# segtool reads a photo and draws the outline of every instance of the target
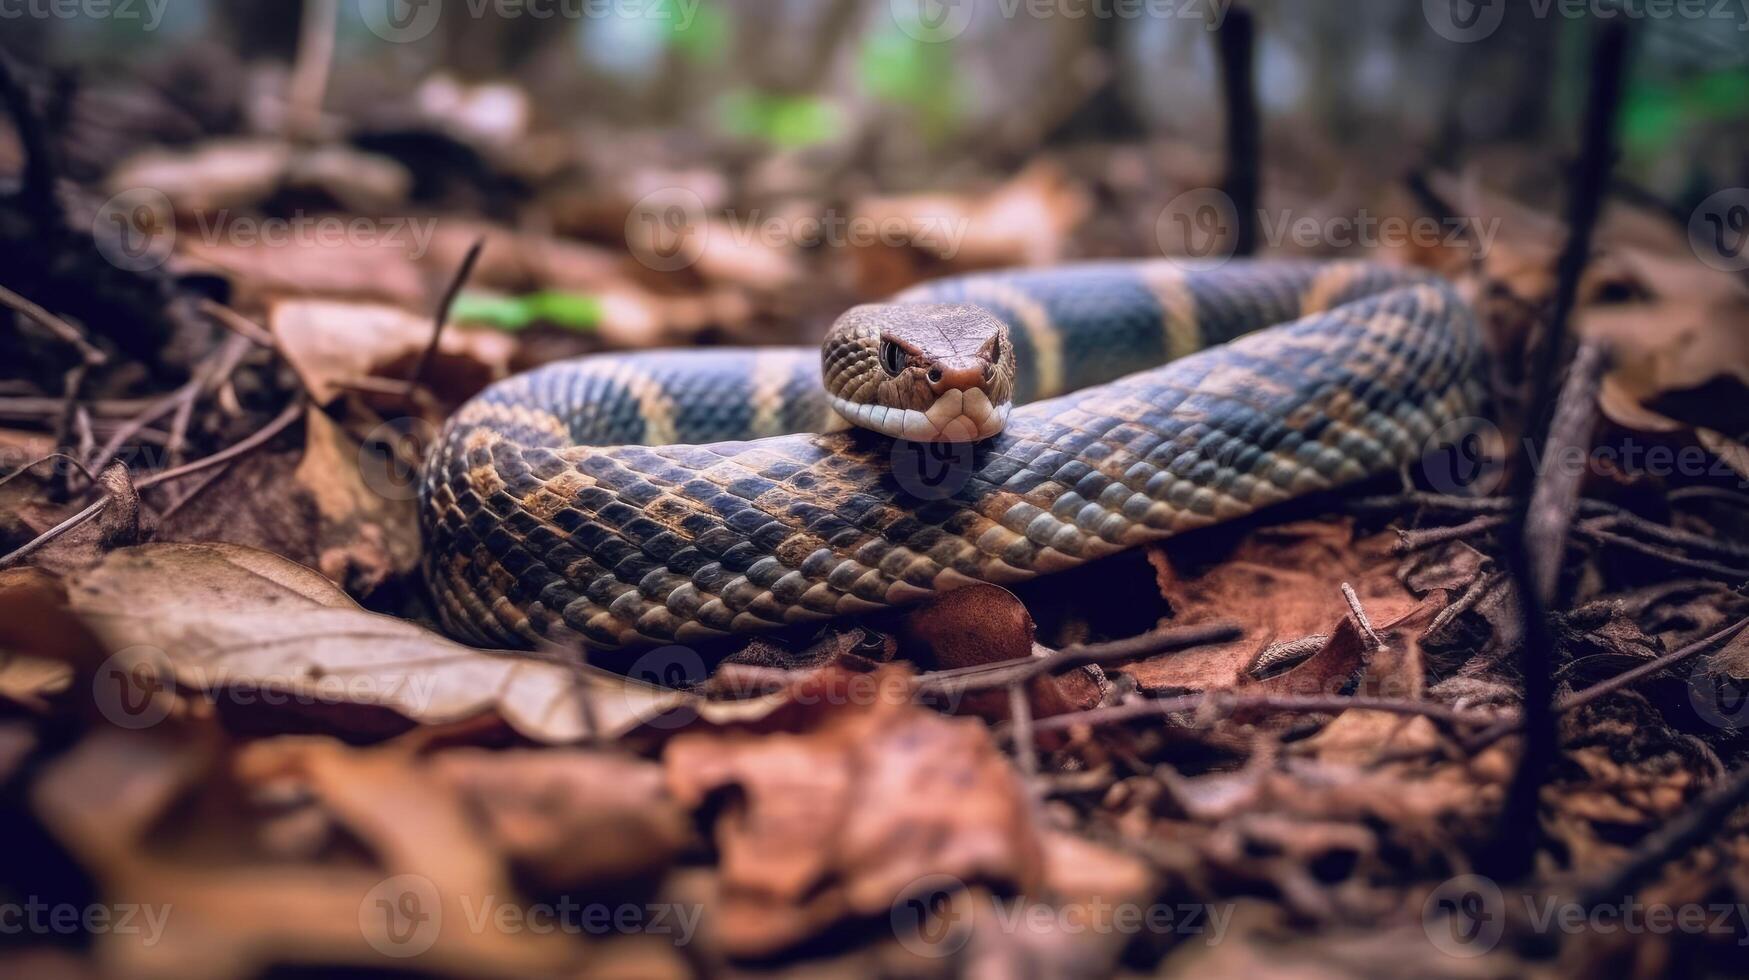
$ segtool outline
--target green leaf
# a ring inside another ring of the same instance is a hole
[[[603,314],[602,303],[598,296],[558,291],[543,291],[516,297],[507,297],[494,294],[465,292],[458,296],[451,310],[452,320],[483,324],[508,332],[520,331],[536,323],[547,323],[574,331],[587,332],[599,327]]]
[[[720,120],[725,129],[734,135],[761,140],[785,148],[801,148],[835,138],[843,129],[842,114],[838,106],[825,99],[812,96],[792,96],[745,90],[726,96],[719,104]]]

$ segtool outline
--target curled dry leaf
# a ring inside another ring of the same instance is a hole
[[[796,704],[815,706],[788,731],[761,734],[737,729],[683,733],[668,742],[664,756],[670,790],[683,805],[694,808],[731,789],[713,827],[722,876],[717,923],[725,949],[734,955],[757,956],[780,952],[846,919],[887,916],[894,903],[929,875],[950,875],[961,881],[1036,891],[1043,874],[1041,845],[1024,788],[980,721],[944,717],[911,703],[909,676],[896,667],[867,676],[833,669],[818,671],[788,692]]]
[[[317,405],[327,405],[346,391],[346,383],[375,376],[404,380],[427,348],[434,328],[430,317],[416,315],[396,307],[335,301],[294,299],[277,302],[270,311],[269,324],[279,349]],[[510,338],[492,331],[447,329],[421,380],[448,402],[456,403],[506,374],[516,343]]]
[[[95,642],[66,611],[66,592],[59,579],[35,567],[0,570],[0,700],[31,707],[40,707],[46,699],[64,692],[71,684],[76,666],[87,660],[95,664]]]
[[[461,646],[411,622],[366,612],[318,572],[263,552],[222,544],[165,544],[120,550],[69,583],[70,607],[111,651],[128,651],[141,669],[156,670],[179,687],[220,699],[221,706],[247,713],[249,724],[271,723],[275,708],[315,714],[338,728],[380,733],[383,726],[370,709],[385,709],[413,723],[442,724],[493,712],[525,737],[544,742],[570,742],[592,733],[609,738],[692,702],[688,697],[577,664],[564,664]]]

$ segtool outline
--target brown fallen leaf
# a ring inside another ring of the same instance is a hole
[[[346,382],[375,377],[404,381],[429,344],[433,328],[432,319],[394,307],[328,300],[290,299],[273,304],[268,322],[279,349],[317,405],[327,405],[347,391]],[[452,405],[507,374],[515,340],[494,331],[446,329],[421,381]]]
[[[949,875],[960,881],[1036,891],[1043,878],[1041,847],[1025,790],[980,721],[946,718],[910,703],[908,674],[900,668],[883,668],[859,686],[840,670],[820,670],[787,692],[798,705],[810,706],[789,731],[757,734],[743,729],[688,732],[669,740],[663,756],[671,792],[686,807],[697,808],[726,790],[733,790],[712,829],[721,857],[722,892],[716,921],[724,948],[736,956],[772,955],[846,919],[887,916],[894,904],[926,876]],[[847,689],[868,692],[869,697],[845,698]]]
[[[267,553],[224,544],[164,544],[122,549],[71,581],[68,600],[77,617],[112,651],[128,651],[130,664],[180,688],[206,694],[249,725],[287,722],[306,713],[345,730],[381,735],[388,730],[370,709],[385,709],[409,723],[444,724],[493,712],[524,736],[541,742],[570,743],[591,734],[610,738],[691,704],[695,699],[592,668],[461,646],[413,623],[364,611],[320,573]]]
[[[1340,586],[1350,583],[1375,626],[1396,621],[1422,603],[1396,579],[1397,559],[1389,552],[1394,536],[1387,534],[1356,542],[1351,519],[1328,521],[1313,520],[1253,529],[1239,537],[1191,536],[1150,551],[1162,593],[1175,609],[1174,625],[1192,625],[1220,620],[1236,620],[1245,626],[1245,635],[1233,642],[1192,649],[1122,667],[1147,690],[1191,691],[1227,688],[1256,682],[1247,672],[1266,646],[1314,637],[1329,637],[1350,614]],[[1328,685],[1352,682],[1360,665],[1358,650],[1334,647],[1326,640],[1308,648],[1312,656],[1265,688],[1283,693],[1336,694]]]
[[[460,749],[439,753],[430,760],[433,773],[482,815],[498,849],[516,865],[524,879],[547,891],[562,893],[574,888],[598,889],[657,880],[693,838],[689,819],[667,794],[661,766],[643,760],[608,753],[558,750],[498,752]]]
[[[388,578],[412,573],[421,555],[414,470],[397,471],[407,463],[372,453],[354,441],[319,408],[311,407],[306,412],[305,452],[293,477],[308,492],[317,512],[315,535],[318,568],[329,578],[356,595],[366,595]]]
[[[230,978],[256,975],[276,965],[382,968],[440,962],[451,975],[478,977],[575,969],[583,948],[561,935],[468,926],[486,907],[521,904],[497,856],[473,829],[459,801],[395,750],[359,751],[314,738],[255,743],[232,771],[212,732],[168,726],[150,732],[99,731],[56,759],[32,788],[31,805],[38,818],[94,876],[109,907],[139,910],[133,929],[110,929],[97,938],[97,954],[107,974],[146,977]],[[358,861],[355,854],[318,865],[266,860],[247,844],[250,815],[237,799],[252,781],[298,778],[368,851],[376,866]]]

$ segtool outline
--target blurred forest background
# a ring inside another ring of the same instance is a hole
[[[773,167],[766,189],[781,194],[797,168],[825,174],[845,158],[874,159],[890,189],[950,184],[959,171],[1013,167],[1043,147],[1091,141],[1171,140],[1215,153],[1221,145],[1221,96],[1212,28],[1223,19],[1231,0],[1117,1],[939,0],[446,0],[408,6],[405,0],[342,0],[329,104],[384,127],[418,109],[439,113],[432,81],[511,82],[517,95],[473,105],[478,126],[507,136],[529,118],[570,128],[586,160],[623,174],[677,161],[725,156],[748,168],[798,154],[797,167]],[[1491,181],[1546,192],[1581,105],[1587,21],[1544,3],[1505,3],[1501,25],[1478,43],[1453,43],[1429,26],[1449,2],[1465,17],[1470,0],[1362,0],[1327,4],[1259,0],[1258,89],[1271,158],[1304,182],[1355,180],[1358,164],[1374,170],[1422,165],[1498,167]],[[104,174],[143,129],[168,143],[236,129],[277,129],[273,104],[295,59],[308,0],[132,0],[111,17],[13,17],[0,42],[26,60],[81,66],[118,90],[82,99],[79,168]],[[1743,3],[1708,3],[1683,16],[1639,17],[1637,67],[1624,116],[1622,176],[1683,213],[1715,189],[1749,182],[1749,16]],[[1585,7],[1631,12],[1645,4],[1600,0]],[[387,40],[384,11],[411,26]]]

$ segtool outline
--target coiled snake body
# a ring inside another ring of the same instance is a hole
[[[1000,435],[963,445],[918,445],[863,430],[822,432],[834,423],[817,348],[646,352],[559,362],[495,385],[459,410],[427,462],[421,485],[427,576],[447,630],[484,646],[580,643],[600,649],[698,640],[877,610],[972,582],[1013,583],[1404,466],[1453,435],[1483,404],[1483,349],[1473,315],[1448,284],[1424,274],[1359,263],[1238,263],[1192,273],[1165,262],[1122,262],[978,275],[924,285],[898,303],[974,303],[1006,323],[1016,407]]]

